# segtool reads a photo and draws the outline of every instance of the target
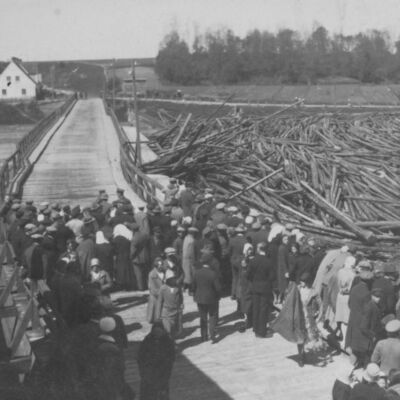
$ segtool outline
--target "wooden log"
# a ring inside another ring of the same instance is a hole
[[[335,207],[329,203],[305,182],[301,180],[300,184],[306,190],[310,199],[316,203],[320,207],[330,215],[337,219],[339,221],[359,238],[363,241],[372,244],[376,241],[375,235],[370,231],[365,230],[356,225],[349,217],[345,215],[341,212]]]

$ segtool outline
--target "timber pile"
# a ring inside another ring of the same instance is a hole
[[[191,115],[175,117],[162,110],[158,115],[167,128],[152,134],[149,138],[157,144],[154,149],[160,158],[143,166],[146,173],[163,174],[195,182],[198,186],[213,187],[218,195],[225,198],[236,197],[238,203],[245,203],[269,215],[278,210],[284,220],[301,224],[302,228],[314,234],[326,235],[339,239],[355,239],[371,244],[377,242],[400,242],[400,164],[400,115],[387,113],[370,113],[353,115],[323,114],[304,115],[298,113],[240,118],[229,115],[217,118],[195,119]],[[243,190],[259,180],[258,184],[248,190]],[[261,179],[270,174],[269,178]]]

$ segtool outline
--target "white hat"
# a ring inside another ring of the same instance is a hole
[[[171,219],[170,226],[173,227],[178,225],[178,221],[173,219],[172,221]]]
[[[258,217],[260,214],[257,210],[253,209],[250,209],[249,216],[256,217]]]
[[[114,319],[115,318],[109,317],[103,317],[105,318],[101,318],[99,322],[99,327],[102,332],[108,333],[113,331],[116,327],[116,323]]]
[[[376,381],[379,377],[381,371],[378,365],[374,363],[369,363],[371,364],[368,364],[363,373],[363,379],[367,381],[367,382],[371,382]]]
[[[167,256],[168,255],[176,254],[176,252],[175,248],[171,247],[167,247],[168,248],[165,248],[164,252]]]
[[[182,222],[184,223],[191,224],[192,222],[192,217],[188,216],[184,217],[183,216]]]
[[[100,262],[98,258],[92,258],[90,261],[90,267],[99,266],[100,264]]]
[[[228,212],[232,212],[233,213],[238,212],[239,209],[235,206],[232,206],[228,207]]]
[[[213,197],[213,195],[209,193],[207,193],[204,195],[204,199],[212,199]]]
[[[226,204],[222,202],[220,204],[219,202],[216,206],[216,209],[219,210],[221,210],[225,208]]]
[[[389,333],[394,333],[400,331],[400,320],[394,319],[390,321],[385,325],[385,330]]]
[[[254,222],[254,218],[251,216],[247,216],[245,219],[245,224],[250,225],[252,225]]]
[[[45,218],[43,214],[39,214],[37,218],[38,223],[39,222],[42,222]]]

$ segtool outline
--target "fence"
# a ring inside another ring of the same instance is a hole
[[[44,136],[60,117],[62,115],[69,109],[76,100],[76,95],[71,95],[64,104],[51,113],[50,115],[43,119],[26,135],[22,139],[18,144],[15,152],[5,160],[3,165],[0,170],[0,203],[3,202],[5,197],[10,190],[10,186],[19,174],[21,175],[21,183],[23,182],[25,177],[30,173],[32,167],[29,162],[28,157],[40,142]],[[20,192],[21,188],[19,184],[15,191]]]
[[[107,113],[111,118],[119,139],[120,145],[120,159],[122,172],[127,182],[131,185],[133,189],[139,196],[143,200],[147,202],[155,202],[158,204],[160,201],[157,195],[157,190],[161,191],[165,188],[160,183],[150,178],[137,166],[135,149],[131,144],[125,132],[121,127],[113,110],[104,102],[104,106]]]

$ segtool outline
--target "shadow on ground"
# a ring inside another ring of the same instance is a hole
[[[232,400],[232,398],[224,391],[209,377],[198,368],[184,355],[178,352],[176,358],[170,382],[170,399],[177,400]],[[126,368],[126,380],[135,391],[139,394],[140,380],[137,364],[137,354],[140,342],[130,342],[128,348],[125,352]],[[193,338],[199,342],[200,338]]]

